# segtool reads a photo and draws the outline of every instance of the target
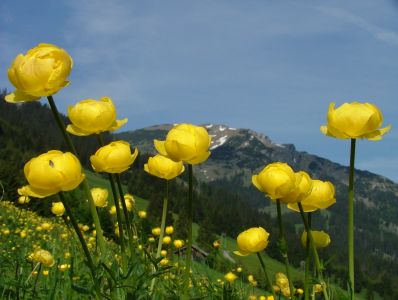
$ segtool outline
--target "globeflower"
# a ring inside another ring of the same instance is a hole
[[[182,161],[175,162],[175,161],[162,155],[157,155],[153,157],[149,157],[148,162],[144,166],[144,170],[148,173],[152,175],[163,179],[170,180],[174,178],[183,173],[185,169],[183,165]]]
[[[300,171],[295,173],[295,188],[288,194],[282,198],[280,198],[280,201],[286,204],[289,203],[299,202],[307,196],[308,196],[312,189],[313,183],[310,177],[307,173],[303,171]]]
[[[224,276],[225,280],[226,280],[231,283],[235,281],[237,278],[237,277],[234,273],[230,272],[229,272]]]
[[[260,191],[265,193],[273,200],[282,199],[288,195],[294,190],[296,182],[296,177],[294,172],[288,164],[280,162],[276,162],[268,165],[257,175],[252,175],[252,182]]]
[[[322,248],[326,247],[330,244],[331,240],[329,235],[323,231],[315,231],[311,230],[311,232],[315,245],[316,248]],[[307,239],[307,233],[308,232],[304,231],[301,236],[301,243],[303,247],[306,247]]]
[[[100,100],[90,99],[86,99],[79,102],[73,106],[68,106],[68,116],[72,124],[68,125],[66,129],[69,133],[79,136],[87,136],[93,134],[97,134],[108,131],[114,131],[118,129],[128,121],[128,119],[116,120],[116,110],[112,99],[108,97],[101,97]]]
[[[247,230],[239,234],[237,238],[237,242],[239,251],[234,251],[235,254],[241,256],[245,256],[262,251],[267,247],[269,234],[264,228],[260,227],[255,227]]]
[[[327,125],[321,126],[320,129],[323,134],[336,138],[345,139],[357,139],[359,138],[373,140],[380,140],[384,134],[388,132],[391,128],[391,125],[384,128],[380,128],[383,121],[383,116],[379,109],[376,105],[369,103],[358,103],[360,102],[345,103],[336,109],[335,108],[335,104],[333,101],[329,107],[327,119]]]
[[[69,191],[74,189],[84,180],[85,176],[82,172],[82,169],[78,158],[69,152],[64,153],[57,150],[51,150],[32,159],[25,164],[24,169],[24,173],[29,185],[23,187],[17,190],[20,195],[42,198],[55,194],[61,191]]]
[[[106,207],[108,203],[107,201],[108,197],[108,190],[103,188],[95,187],[90,189],[91,193],[94,203],[96,207]]]
[[[181,161],[193,165],[201,163],[207,160],[210,155],[209,148],[211,143],[211,139],[206,129],[202,127],[190,124],[180,124],[173,127],[168,133],[165,141],[154,140],[154,144],[157,151],[162,155],[170,158],[175,161]]]
[[[174,241],[173,243],[175,248],[178,249],[182,248],[184,245],[184,241],[182,240],[177,239],[179,240],[174,240]]]
[[[310,194],[301,201],[302,207],[305,212],[309,212],[314,211],[318,209],[325,209],[332,205],[336,202],[335,195],[335,190],[333,185],[330,181],[313,180],[313,186]],[[289,203],[287,207],[293,210],[299,212],[298,203]]]
[[[35,251],[32,256],[32,260],[38,263],[40,263],[47,267],[52,267],[54,264],[54,259],[51,253],[47,251],[42,249],[39,249]]]
[[[56,202],[52,203],[52,205],[51,212],[57,216],[62,216],[64,214],[65,210],[65,208],[62,202]]]
[[[51,96],[70,83],[66,80],[70,73],[73,65],[72,59],[66,51],[54,45],[42,43],[28,51],[25,55],[19,54],[12,63],[8,71],[8,77],[11,83],[15,86],[16,90],[5,97],[6,102],[15,103],[37,100],[44,96]]]
[[[126,171],[135,160],[138,154],[138,150],[136,148],[133,154],[131,153],[130,144],[124,141],[114,141],[109,144],[102,147],[97,150],[95,154],[90,157],[90,160],[93,168],[96,172],[119,173]]]

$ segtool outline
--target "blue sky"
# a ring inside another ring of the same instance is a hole
[[[156,124],[188,122],[197,124],[220,123],[239,128],[250,128],[268,135],[276,143],[294,143],[298,150],[309,152],[348,165],[349,142],[325,137],[319,132],[319,126],[325,124],[328,106],[332,100],[339,104],[353,101],[372,102],[379,106],[384,116],[384,125],[392,124],[394,129],[380,142],[360,141],[357,148],[357,166],[388,177],[398,182],[398,83],[398,2],[381,0],[335,1],[205,1],[122,1],[46,0],[28,1],[2,0],[0,6],[0,87],[12,89],[7,79],[7,69],[17,53],[23,53],[41,42],[52,43],[62,47],[70,53],[75,63],[70,79],[71,85],[54,96],[63,113],[67,106],[86,98],[97,98],[108,95],[116,102],[119,118],[128,117],[129,121],[123,130],[136,129]]]

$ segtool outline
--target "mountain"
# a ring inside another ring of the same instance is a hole
[[[212,137],[211,155],[207,162],[194,167],[194,174],[199,181],[205,182],[212,186],[223,187],[246,201],[251,206],[261,211],[274,212],[275,208],[251,183],[251,176],[259,171],[266,165],[272,162],[279,161],[288,163],[295,171],[304,170],[308,172],[312,178],[331,181],[336,186],[336,204],[316,216],[314,226],[329,232],[334,242],[332,246],[337,257],[342,260],[346,257],[347,231],[348,189],[348,167],[333,162],[329,160],[306,152],[297,151],[292,144],[277,144],[271,141],[266,135],[247,129],[237,129],[222,125],[209,124],[205,126]],[[382,176],[367,171],[355,170],[355,196],[356,256],[363,258],[357,264],[361,270],[379,274],[383,273],[383,266],[395,266],[398,275],[397,251],[398,247],[398,184]],[[132,131],[116,134],[114,138],[128,140],[134,147],[138,147],[141,152],[156,153],[153,144],[153,139],[164,140],[167,132],[173,125],[158,125]],[[286,210],[285,213],[290,217],[285,219],[297,228],[301,222],[297,214]],[[369,265],[369,259],[379,263]]]

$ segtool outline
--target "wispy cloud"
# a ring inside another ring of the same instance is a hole
[[[362,17],[358,15],[352,13],[347,10],[341,8],[326,6],[322,6],[318,8],[322,13],[336,18],[342,21],[346,22],[355,26],[371,34],[374,38],[379,40],[393,45],[398,46],[398,32],[388,29],[378,25],[373,24]]]

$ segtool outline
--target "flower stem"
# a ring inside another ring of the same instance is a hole
[[[94,264],[86,242],[81,231],[75,218],[73,215],[71,210],[64,197],[63,192],[59,192],[58,194],[62,203],[64,205],[67,216],[68,216],[77,235],[81,245],[84,253],[86,257],[88,266],[91,272],[94,285],[94,288],[98,297],[100,294],[100,290],[97,282],[96,275],[95,266]]]
[[[273,288],[272,283],[270,279],[266,270],[266,268],[263,260],[260,253],[257,252],[257,256],[259,260],[262,267],[263,271],[264,272],[267,283],[271,291],[272,295],[274,299],[277,299],[275,292]]]
[[[169,187],[168,180],[166,180],[166,195],[163,201],[162,215],[161,224],[161,228],[160,233],[157,250],[156,257],[157,258],[159,258],[161,254],[162,247],[164,234],[166,221],[167,214],[168,200],[168,193]],[[156,280],[156,277],[155,276],[152,280],[150,291],[153,292],[153,288]]]
[[[101,254],[105,254],[105,246],[102,228],[100,222],[92,196],[90,190],[87,180],[87,178],[85,178],[82,183],[84,191],[88,200],[90,212],[93,219],[95,225],[97,241],[101,252]],[[53,98],[50,94],[47,98],[54,117],[57,124],[63,136],[66,143],[67,143],[68,147],[73,154],[78,157],[76,150],[69,135],[66,130],[63,122],[58,111]]]
[[[310,240],[308,237],[306,240],[306,249],[305,247],[306,252],[305,271],[304,290],[304,294],[305,300],[309,300],[309,293],[310,273],[310,266],[311,262],[310,247]],[[311,229],[311,212],[310,212],[307,214],[308,218],[308,224],[310,231]]]
[[[350,156],[349,181],[349,188],[348,211],[348,242],[349,272],[349,280],[348,284],[349,290],[349,299],[354,299],[354,239],[354,175],[355,153],[356,139],[351,139]]]
[[[279,244],[281,254],[284,259],[285,263],[286,270],[286,274],[289,282],[289,286],[291,298],[293,300],[295,299],[294,294],[294,289],[292,279],[290,275],[290,270],[288,256],[288,249],[285,237],[283,224],[282,220],[281,207],[280,200],[278,199],[276,200],[277,208],[278,219],[279,229],[279,240],[280,246]]]
[[[192,209],[193,202],[193,168],[191,164],[188,164],[189,185],[188,202],[187,208],[188,228],[188,241],[186,249],[185,267],[184,290],[184,295],[183,299],[189,299],[189,286],[191,266],[192,252],[192,239],[193,207]]]
[[[326,284],[323,278],[322,269],[318,254],[313,237],[311,229],[310,229],[308,221],[305,215],[303,207],[301,203],[302,202],[298,202],[298,205],[300,212],[305,228],[307,235],[307,240],[309,239],[313,254],[317,273],[318,280],[322,286],[322,290],[325,300],[329,300],[328,294],[326,288]]]
[[[129,241],[130,252],[133,253],[133,237],[132,226],[130,222],[130,218],[129,214],[125,201],[125,199],[119,174],[115,174],[116,181],[118,188],[118,189],[122,204],[122,208],[124,213],[127,230]]]

